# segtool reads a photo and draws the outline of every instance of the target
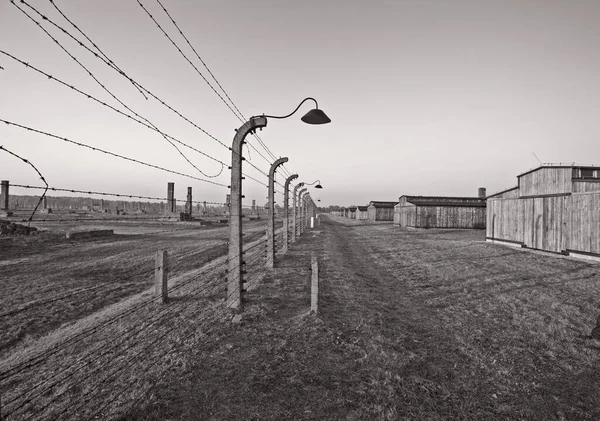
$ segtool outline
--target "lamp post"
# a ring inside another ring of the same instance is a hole
[[[283,253],[287,252],[288,248],[289,228],[289,186],[291,181],[299,177],[296,173],[287,178],[284,184],[284,219],[283,242]],[[295,197],[294,202],[295,204]]]
[[[269,212],[267,234],[267,252],[266,267],[270,268],[274,268],[275,246],[274,242],[275,238],[275,220],[274,197],[274,177],[276,169],[285,162],[288,162],[288,158],[284,157],[276,160],[271,166],[269,174],[268,197],[268,208]]]
[[[293,194],[293,209],[292,230],[292,242],[295,242],[297,237],[297,203],[297,193],[298,189],[302,187],[305,183],[301,182],[294,187]]]
[[[315,99],[310,97],[304,99],[292,113],[284,116],[275,116],[265,115],[252,117],[237,129],[231,146],[232,155],[230,192],[231,196],[229,220],[230,231],[229,238],[228,269],[227,294],[226,302],[229,308],[239,308],[242,303],[243,279],[243,255],[242,232],[242,164],[243,159],[242,152],[242,147],[247,135],[253,133],[258,129],[266,127],[268,118],[279,119],[287,118],[296,113],[302,104],[308,100],[314,101],[316,107],[307,112],[301,119],[305,123],[317,125],[332,122],[322,110],[318,109],[318,104]]]

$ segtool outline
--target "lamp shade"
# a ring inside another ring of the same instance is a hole
[[[314,187],[317,189],[322,189],[323,187],[322,188],[321,184],[318,184]]]
[[[316,125],[322,124],[326,124],[331,122],[330,118],[321,110],[316,108],[307,112],[301,119],[305,123]]]

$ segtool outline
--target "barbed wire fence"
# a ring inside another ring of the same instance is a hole
[[[32,276],[49,282],[31,282],[27,292],[0,312],[0,330],[7,334],[0,342],[0,420],[69,419],[113,418],[129,404],[142,401],[156,384],[182,363],[182,355],[189,352],[198,339],[220,323],[230,322],[231,311],[226,304],[232,296],[227,289],[228,272],[243,267],[243,292],[253,289],[266,273],[268,242],[264,221],[257,218],[268,213],[261,204],[243,204],[244,216],[258,221],[244,225],[241,266],[230,267],[228,262],[241,256],[227,256],[228,247],[226,223],[229,203],[168,198],[157,196],[50,186],[40,170],[20,154],[1,148],[34,168],[45,186],[20,183],[9,186],[24,191],[36,201],[34,206],[21,205],[8,220],[49,227],[54,223],[72,227],[91,224],[157,223],[155,228],[141,232],[140,236],[153,236],[150,246],[137,250],[127,235],[116,255],[102,240],[93,241],[96,255],[82,259],[92,261],[93,271],[82,263],[58,271],[50,258]],[[180,156],[202,176],[167,167],[35,127],[29,123],[0,118],[6,128],[32,133],[53,142],[58,141],[138,166],[222,188],[222,198],[229,192],[228,182],[220,180],[229,161],[173,136],[128,104],[125,95],[112,89],[59,38],[66,37],[85,53],[126,79],[142,97],[156,102],[226,149],[228,156],[232,149],[182,112],[127,73],[52,0],[51,5],[76,33],[27,2],[10,0],[11,4],[48,38],[98,86],[111,98],[108,102],[4,50],[0,50],[4,60],[0,69],[12,72],[19,65],[57,85],[156,133],[174,148]],[[160,0],[158,4],[194,55],[189,57],[161,24],[138,0],[139,6],[238,120],[244,122],[246,118]],[[197,218],[216,218],[215,231],[199,230],[204,236],[194,236],[201,224],[173,224],[182,217],[165,211],[161,204],[170,201],[186,205],[183,213],[192,214],[191,205],[196,205]],[[242,175],[245,180],[267,188],[268,172],[257,163],[241,158],[251,166]],[[245,143],[270,166],[278,158],[256,133],[252,133],[258,144]],[[158,271],[168,271],[168,304],[148,288],[156,282]],[[106,212],[92,203],[100,198],[111,198],[111,207],[131,207],[132,212]],[[68,209],[58,209],[61,198],[91,200],[92,204]],[[281,253],[285,245],[282,224],[279,220],[274,241],[275,252]],[[190,151],[220,168],[213,174],[188,155]],[[168,266],[160,266],[155,258],[157,250],[167,250]],[[8,294],[23,288],[8,281]],[[34,339],[37,331],[44,334],[43,340]],[[19,262],[28,260],[27,250]],[[21,212],[30,212],[27,218],[21,218]],[[298,224],[297,235],[302,233],[302,224]],[[144,206],[152,207],[153,211],[144,212]],[[285,188],[279,180],[273,180],[279,187]],[[194,56],[203,66],[193,64]],[[283,190],[275,188],[275,193],[283,195]],[[283,166],[283,174],[292,174]]]

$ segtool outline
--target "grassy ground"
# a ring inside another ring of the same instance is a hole
[[[250,292],[241,324],[215,323],[208,334],[192,339],[183,357],[186,367],[162,378],[147,396],[120,418],[124,420],[238,420],[323,419],[440,420],[457,419],[480,420],[600,420],[600,342],[588,338],[600,306],[600,265],[485,243],[482,231],[401,230],[389,224],[367,224],[335,218],[319,227],[320,233],[307,234],[263,279],[260,287]],[[309,314],[310,252],[317,252],[321,263],[320,314],[316,317]]]
[[[102,225],[98,222],[76,221],[44,224],[45,231],[35,236],[7,238],[0,242],[0,285],[3,301],[0,311],[0,356],[15,352],[15,347],[28,347],[32,341],[66,323],[75,321],[140,292],[152,285],[156,250],[168,250],[171,276],[179,276],[200,267],[227,252],[228,225],[201,226],[194,222],[144,221],[122,220]],[[72,240],[65,238],[64,232],[70,229],[114,229],[116,233],[123,232],[129,233],[102,238]],[[252,241],[264,235],[266,221],[245,221],[245,241]]]

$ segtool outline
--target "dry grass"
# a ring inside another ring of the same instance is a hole
[[[121,419],[159,420],[234,419],[278,420],[282,419],[415,420],[593,420],[600,419],[600,343],[587,337],[597,316],[600,293],[600,264],[485,244],[482,231],[401,230],[389,224],[348,224],[340,218],[322,225],[322,233],[304,237],[272,272],[266,273],[261,286],[252,292],[242,324],[233,326],[218,325],[185,356],[186,369],[164,379],[153,389],[153,393]],[[318,318],[305,314],[309,307],[309,252],[316,249],[321,261],[321,311]]]

